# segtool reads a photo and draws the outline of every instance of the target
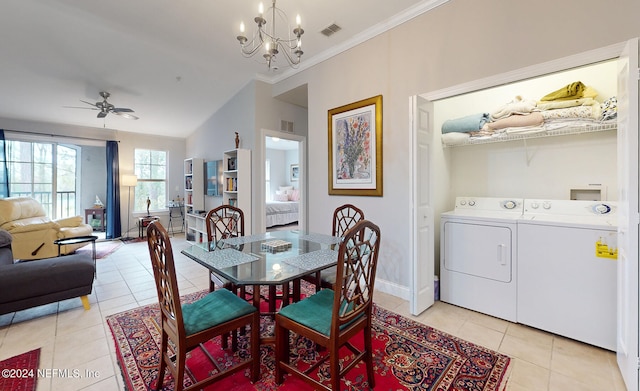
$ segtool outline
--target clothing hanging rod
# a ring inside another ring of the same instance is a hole
[[[46,137],[54,137],[67,138],[83,140],[98,141],[115,141],[119,143],[121,140],[110,140],[99,138],[94,138],[79,136],[75,136],[56,134],[43,133],[30,131],[14,130],[4,129],[5,133],[28,134],[32,135],[36,135]]]

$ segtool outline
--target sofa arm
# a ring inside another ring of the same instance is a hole
[[[82,224],[83,224],[83,220],[81,216],[75,216],[71,217],[63,218],[55,220],[54,221],[61,227],[76,227]]]
[[[10,265],[0,266],[0,304],[36,297],[81,287],[92,283],[95,267],[91,255],[87,254],[74,254],[67,256],[45,259],[34,261],[23,261]]]
[[[86,224],[79,224],[81,225],[70,227],[64,227],[60,229],[59,234],[59,238],[66,238],[92,235],[94,229],[90,225]]]

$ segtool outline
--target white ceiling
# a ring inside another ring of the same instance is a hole
[[[297,150],[298,148],[299,142],[291,140],[288,140],[280,138],[266,137],[265,140],[265,149],[288,150]]]
[[[236,38],[242,20],[250,34],[259,1],[220,0],[216,1],[192,0],[2,0],[0,7],[0,117],[114,129],[140,133],[184,137],[202,124],[253,78],[274,83],[296,72],[280,64],[279,72],[266,73],[266,65],[241,56]],[[287,13],[292,24],[298,12],[302,19],[304,56],[299,70],[321,61],[446,1],[442,0],[353,0],[345,1],[279,0],[277,5]],[[100,90],[112,93],[109,101],[117,107],[131,107],[141,119],[134,121],[110,114],[104,119],[96,118],[98,111],[73,109],[64,106],[90,107],[79,100],[97,102]],[[339,24],[343,29],[328,39],[319,32],[331,23]],[[299,98],[293,91],[289,99],[305,105],[306,97]]]

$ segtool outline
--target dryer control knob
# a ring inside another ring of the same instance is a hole
[[[465,200],[461,200],[460,203],[460,205],[466,205],[466,201]]]
[[[508,210],[514,209],[517,205],[515,201],[509,200],[510,201],[505,201],[503,205],[505,209],[510,209]]]
[[[545,209],[549,209],[551,208],[551,204],[550,202],[546,202],[546,200],[543,204],[543,208]]]
[[[468,206],[474,206],[476,204],[474,200],[470,200],[468,204],[470,205]]]
[[[531,204],[531,208],[533,209],[537,209],[539,206],[540,205],[536,202],[532,202]]]

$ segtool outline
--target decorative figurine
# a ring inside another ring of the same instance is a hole
[[[146,201],[147,209],[147,217],[151,216],[150,215],[150,206],[151,202],[149,198],[149,196]]]
[[[238,149],[239,147],[240,141],[239,137],[239,133],[237,132],[235,132],[235,148]]]
[[[98,196],[97,194],[95,200],[94,204],[94,208],[104,208],[104,205]]]

